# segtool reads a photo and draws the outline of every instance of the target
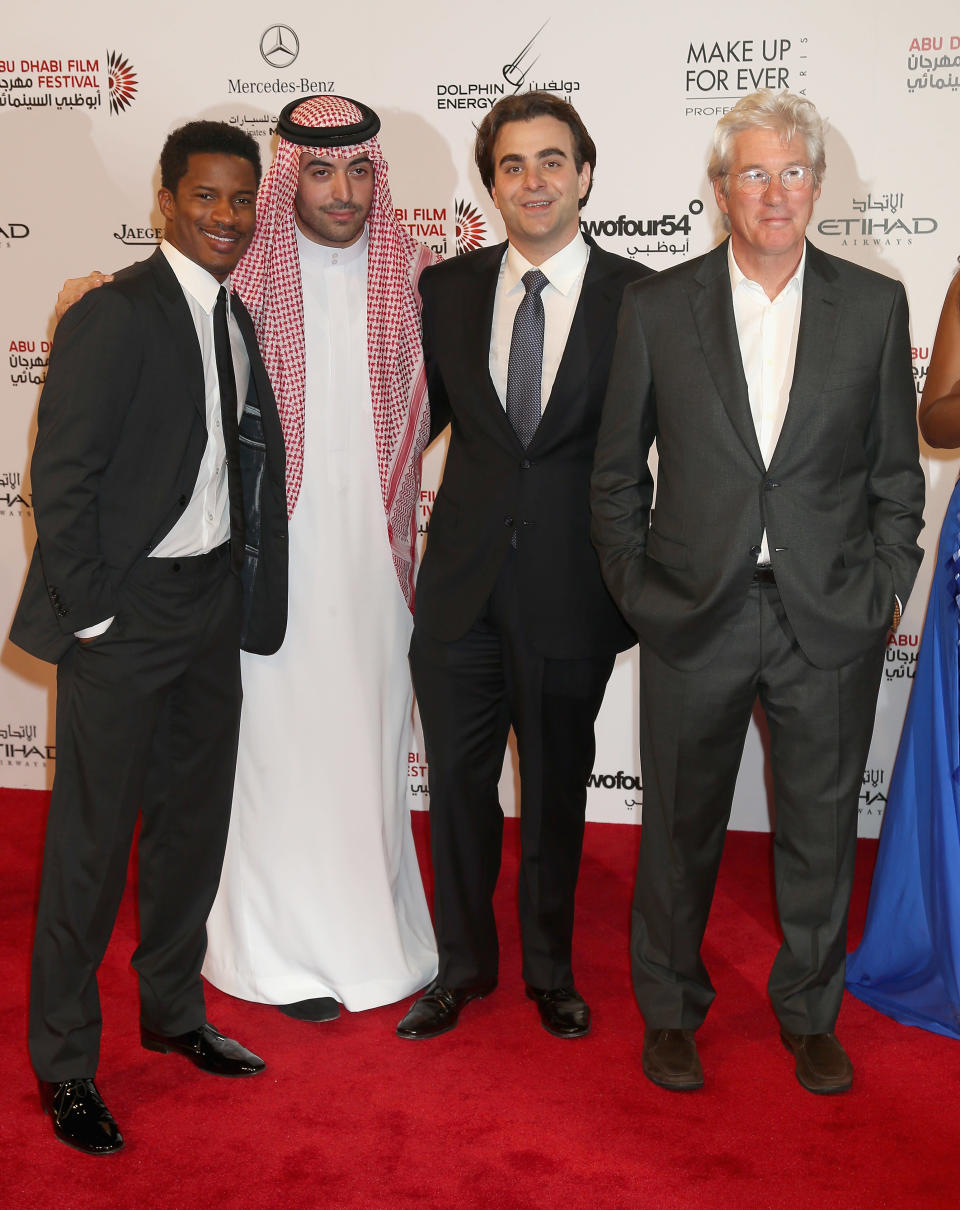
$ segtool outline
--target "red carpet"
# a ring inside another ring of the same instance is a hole
[[[28,958],[46,795],[0,790],[2,913],[0,948],[3,1108],[0,1114],[0,1204],[7,1209],[114,1207],[186,1210],[231,1208],[464,1207],[680,1210],[950,1209],[960,1204],[957,1129],[960,1051],[955,1041],[896,1025],[848,996],[837,1028],[857,1067],[854,1091],[838,1098],[813,1097],[798,1086],[766,1000],[765,981],[776,944],[766,835],[730,834],[706,946],[706,958],[719,995],[698,1040],[708,1083],[700,1094],[670,1094],[649,1084],[640,1073],[641,1021],[631,996],[626,937],[638,832],[626,826],[589,825],[579,893],[575,962],[579,986],[594,1009],[594,1033],[579,1043],[554,1039],[543,1031],[520,983],[514,896],[517,832],[509,820],[498,908],[503,951],[500,987],[491,998],[468,1006],[456,1031],[432,1042],[401,1042],[391,1033],[403,1009],[394,1006],[320,1025],[304,1024],[208,990],[209,1019],[266,1057],[268,1072],[251,1080],[224,1080],[202,1074],[178,1057],[146,1053],[138,1045],[135,979],[128,960],[134,946],[133,906],[128,894],[100,979],[106,1020],[99,1084],[129,1143],[116,1157],[88,1158],[59,1144],[41,1113],[25,1044]],[[862,841],[850,940],[859,936],[876,845]],[[426,839],[425,817],[416,815],[418,842]]]

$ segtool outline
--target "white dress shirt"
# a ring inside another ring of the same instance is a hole
[[[184,255],[170,243],[163,241],[160,246],[183,291],[196,331],[203,363],[207,441],[194,490],[186,507],[171,529],[150,553],[150,557],[189,557],[209,552],[226,542],[230,535],[229,503],[225,446],[221,423],[219,384],[214,345],[213,313],[221,283],[199,265]],[[230,286],[229,279],[223,283],[227,292],[228,324],[236,383],[239,418],[248,388],[250,368],[245,345],[230,306]],[[91,638],[105,632],[113,621],[112,617],[75,633],[77,638]]]
[[[530,269],[539,268],[549,280],[542,292],[545,323],[541,386],[541,414],[549,399],[563,354],[580,294],[590,250],[579,230],[570,243],[539,266],[534,266],[510,243],[501,263],[495,299],[489,358],[489,369],[492,381],[502,405],[506,408],[506,393],[510,348],[516,313],[526,291],[521,277]]]
[[[753,420],[764,465],[769,466],[785,419],[794,373],[801,309],[806,250],[805,243],[797,269],[777,296],[771,300],[762,285],[747,278],[736,263],[731,242],[728,246],[728,262],[736,327]],[[770,564],[770,555],[766,531],[763,532],[759,564]]]

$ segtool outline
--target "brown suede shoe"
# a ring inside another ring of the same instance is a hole
[[[808,1091],[818,1094],[832,1094],[845,1092],[851,1088],[853,1080],[853,1065],[834,1033],[808,1034],[791,1034],[781,1027],[780,1034],[783,1043],[796,1057],[796,1075],[799,1082]]]
[[[703,1087],[704,1077],[694,1038],[694,1031],[675,1029],[658,1030],[647,1028],[645,1032],[642,1056],[642,1068],[645,1075],[654,1083],[664,1088],[675,1091],[692,1091]]]

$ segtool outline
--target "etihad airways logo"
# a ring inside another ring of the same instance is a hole
[[[904,203],[905,193],[895,188],[882,193],[869,191],[862,198],[851,198],[851,213],[838,217],[821,218],[816,225],[821,236],[840,238],[839,246],[904,247],[912,245],[915,238],[934,234],[939,228],[938,220],[929,216],[910,215]]]

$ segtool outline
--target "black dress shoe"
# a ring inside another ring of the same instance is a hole
[[[693,1031],[677,1029],[656,1030],[648,1027],[645,1032],[642,1055],[642,1069],[647,1078],[657,1085],[673,1091],[690,1091],[702,1088],[704,1081],[703,1071],[698,1055]]]
[[[435,1037],[456,1027],[461,1008],[471,1000],[484,997],[495,989],[496,981],[479,986],[467,988],[447,988],[436,982],[430,985],[425,992],[413,1005],[397,1026],[397,1035],[402,1038],[416,1040]]]
[[[276,1006],[279,1011],[287,1016],[298,1020],[317,1023],[336,1020],[340,1014],[340,1003],[332,997],[318,997],[288,1004]]]
[[[183,1055],[201,1069],[209,1073],[232,1077],[250,1076],[260,1073],[266,1066],[263,1060],[232,1039],[225,1037],[209,1024],[205,1022],[199,1029],[174,1037],[157,1034],[141,1025],[141,1044],[146,1049],[162,1053],[175,1052]]]
[[[853,1080],[853,1066],[843,1047],[833,1033],[811,1034],[791,1034],[781,1027],[781,1039],[786,1047],[794,1054],[796,1061],[795,1071],[799,1083],[810,1092],[821,1094],[832,1094],[845,1092],[851,1088]]]
[[[90,1077],[59,1082],[39,1081],[44,1112],[52,1117],[54,1133],[63,1143],[89,1154],[100,1155],[113,1153],[124,1147],[124,1140],[116,1123]]]
[[[547,1031],[555,1036],[563,1038],[578,1038],[586,1035],[590,1028],[590,1008],[574,988],[539,989],[527,985],[526,995],[537,1003],[542,1024]]]

